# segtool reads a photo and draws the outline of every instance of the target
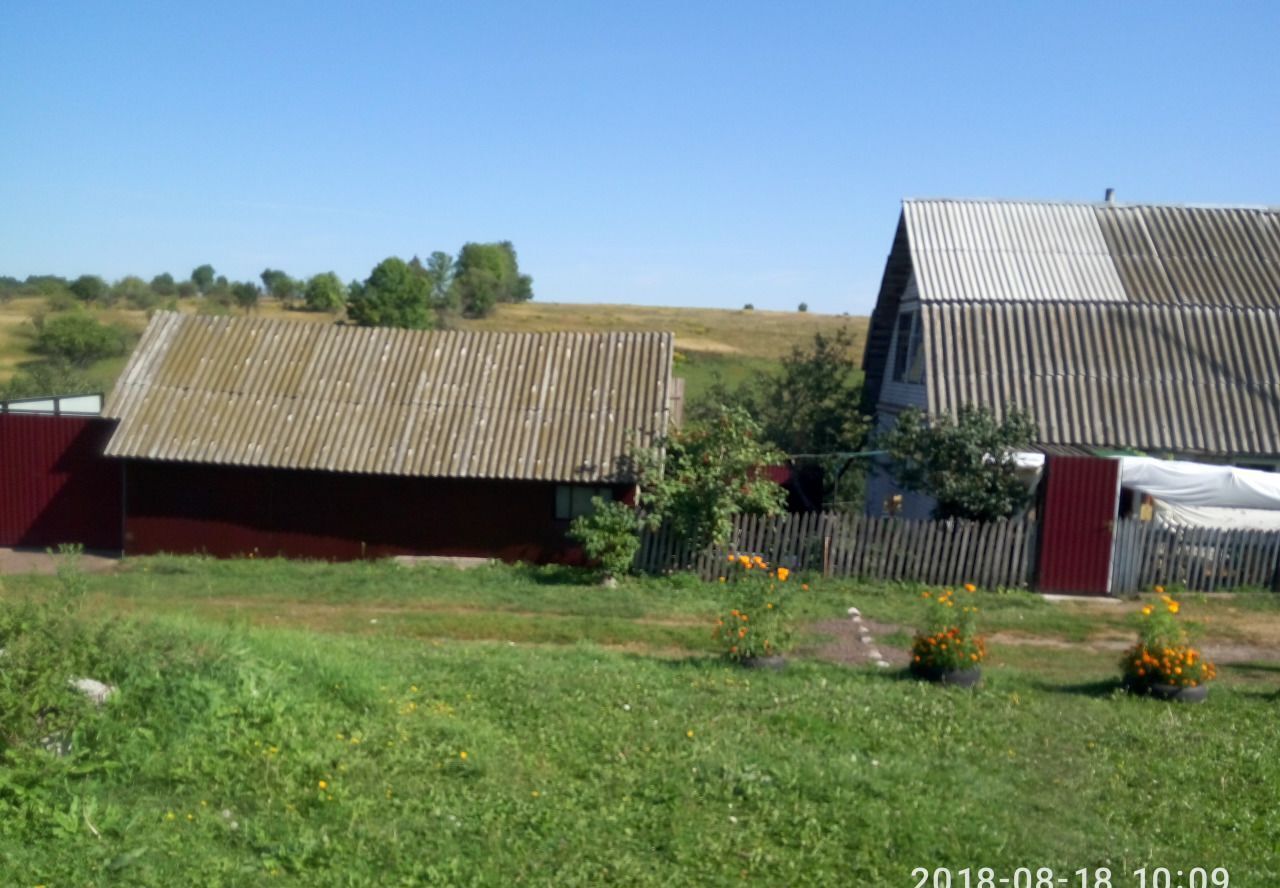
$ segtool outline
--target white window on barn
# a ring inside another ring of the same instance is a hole
[[[555,491],[555,519],[560,520],[571,520],[582,515],[590,514],[593,510],[592,499],[597,496],[606,501],[611,501],[613,497],[612,487],[604,486],[572,485],[557,485]]]
[[[924,357],[922,324],[919,311],[906,311],[899,315],[894,337],[893,367],[892,378],[894,382],[914,383],[918,384],[923,382]]]

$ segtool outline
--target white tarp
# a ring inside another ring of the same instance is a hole
[[[1171,504],[1182,506],[1246,509],[1280,510],[1280,473],[1180,461],[1162,460],[1149,457],[1127,457],[1120,457],[1120,480],[1122,486],[1138,490]]]
[[[1248,509],[1238,509],[1208,506],[1190,506],[1174,504],[1160,499],[1153,499],[1154,519],[1161,524],[1178,527],[1207,527],[1227,529],[1280,530],[1280,510]]]

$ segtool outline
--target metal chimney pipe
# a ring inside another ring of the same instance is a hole
[[[1108,204],[1114,204],[1115,188],[1109,187],[1105,189],[1104,201]]]

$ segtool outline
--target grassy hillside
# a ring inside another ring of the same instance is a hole
[[[583,305],[532,302],[499,306],[491,318],[456,321],[457,328],[512,331],[604,331],[608,330],[669,331],[676,335],[676,374],[686,379],[688,397],[695,397],[718,375],[733,384],[756,370],[771,370],[794,346],[807,344],[815,333],[848,326],[860,352],[867,329],[867,318],[809,313],[636,306],[599,304]],[[10,378],[24,363],[33,360],[31,316],[47,309],[42,299],[17,299],[0,306],[0,383]],[[93,310],[102,321],[140,332],[146,324],[145,312],[122,308]],[[332,323],[332,316],[285,309],[274,301],[264,300],[258,315],[314,323]],[[89,367],[90,378],[108,388],[122,367],[125,359],[111,359]],[[179,305],[180,310],[195,311],[200,307],[190,300]]]

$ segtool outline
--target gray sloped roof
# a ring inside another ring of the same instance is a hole
[[[632,442],[646,446],[667,428],[673,336],[663,333],[523,333],[418,331],[161,313],[155,316],[108,399],[103,415],[120,420],[105,452],[116,457],[414,476],[519,479],[586,483],[626,479],[619,467]]]
[[[915,276],[923,316],[929,410],[953,412],[965,403],[984,404],[1000,414],[1010,405],[1028,409],[1039,423],[1041,445],[1121,448],[1228,456],[1280,457],[1280,210],[1263,209],[977,201],[904,201],[898,236],[888,262],[865,358],[869,400],[877,396],[886,370],[891,329],[906,278]]]

